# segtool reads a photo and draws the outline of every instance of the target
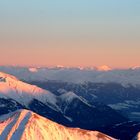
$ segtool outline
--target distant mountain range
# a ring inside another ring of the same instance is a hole
[[[29,70],[29,68],[13,67],[0,67],[0,69],[4,72],[0,72],[0,115],[9,113],[15,111],[19,109],[27,109],[35,112],[53,121],[66,126],[71,127],[78,127],[84,129],[92,130],[96,130],[107,134],[113,137],[123,140],[131,140],[140,130],[140,115],[139,111],[140,107],[140,86],[138,82],[138,79],[140,71],[139,68],[132,69],[126,70],[114,70],[104,71],[70,68],[33,68]],[[118,79],[112,78],[115,82],[110,81],[104,83],[105,79],[101,82],[93,81],[89,81],[77,82],[81,78],[86,79],[88,75],[97,74],[106,75],[107,80],[113,72],[113,76],[120,72],[121,72],[122,78],[123,82],[118,82]],[[126,79],[133,78],[137,76],[137,84],[132,81],[131,79],[131,83],[125,81],[124,77],[122,76],[126,76]],[[55,74],[57,78],[53,80]],[[5,70],[8,74],[4,73]],[[11,73],[14,75],[12,77]],[[131,73],[133,75],[128,75]]]
[[[126,87],[127,86],[131,85],[135,86],[140,85],[140,69],[139,67],[135,67],[128,69],[112,69],[112,70],[108,67],[107,66],[103,66],[99,68],[67,68],[63,67],[45,68],[34,68],[20,67],[4,66],[0,66],[0,70],[1,72],[5,72],[13,75],[17,77],[18,79],[26,81],[40,81],[45,82],[49,80],[53,80],[57,81],[73,83],[83,83],[87,82],[100,83],[117,83],[122,85]]]

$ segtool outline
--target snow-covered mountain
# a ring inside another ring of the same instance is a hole
[[[0,72],[0,111],[0,115],[14,111],[18,109],[30,109],[55,121],[63,124],[64,121],[67,124],[69,124],[69,120],[64,116],[63,115],[61,110],[57,104],[57,97],[53,94],[50,92],[46,90],[44,90],[36,86],[28,84],[19,80],[15,77],[11,75],[4,73]],[[54,114],[54,118],[53,116]]]
[[[48,119],[44,118],[40,116],[39,115],[27,110],[20,110],[13,113],[8,114],[4,116],[0,117],[0,139],[3,140],[115,140],[115,139],[102,133],[95,131],[89,131],[76,128],[68,128],[53,122]]]
[[[136,85],[140,85],[140,70],[137,66],[137,68],[123,69],[111,69],[107,66],[102,66],[98,68],[74,68],[57,67],[55,68],[30,68],[24,67],[0,66],[0,71],[2,71],[13,75],[17,77],[21,80],[28,81],[28,82],[35,81],[40,81],[45,82],[49,80],[62,81],[62,82],[79,83],[89,82],[100,83],[117,83],[127,86],[130,84],[136,86]]]
[[[56,100],[54,95],[50,92],[46,90],[44,90],[36,86],[28,84],[19,80],[15,77],[5,73],[0,72],[0,97],[13,99],[14,100],[20,103],[25,106],[26,106],[34,99],[36,99],[46,104],[47,103],[51,105],[52,107],[56,107],[57,108],[55,104]]]
[[[110,71],[111,69],[109,66],[105,65],[95,68],[99,71]]]
[[[139,99],[139,88],[131,87],[124,87],[117,84],[86,83],[82,84],[68,83],[64,83],[57,81],[52,81],[42,82],[46,90],[42,90],[43,86],[38,85],[42,88],[23,82],[19,80],[15,77],[6,73],[0,72],[0,115],[12,112],[18,109],[26,109],[31,110],[53,121],[66,126],[75,127],[79,127],[83,129],[98,130],[105,133],[117,138],[125,138],[125,140],[130,140],[140,129],[138,122],[131,123],[127,123],[128,121],[127,116],[129,116],[128,112],[124,113],[125,117],[121,115],[125,110],[120,109],[119,113],[114,110],[119,110],[115,108],[119,106],[121,102],[125,103],[124,106],[126,106],[126,102],[131,109],[131,111],[128,107],[130,114],[134,112],[136,118],[139,114],[139,110],[138,106],[139,104],[139,100],[136,102],[134,101],[136,98]],[[129,128],[134,126],[134,130],[132,134],[129,134]],[[133,106],[136,108],[135,110],[131,107]],[[118,128],[118,124],[123,124],[120,126]],[[37,71],[31,70],[35,73]],[[112,107],[107,106],[108,104]]]
[[[0,75],[0,110],[3,110],[1,113],[2,114],[10,112],[14,110],[23,108],[31,110],[39,114],[52,120],[65,125],[68,126],[78,127],[86,129],[94,129],[119,123],[126,121],[128,120],[120,114],[116,112],[116,111],[105,105],[98,105],[97,103],[90,105],[87,100],[79,96],[72,92],[67,92],[67,93],[60,96],[57,96],[50,92],[46,90],[41,89],[36,86],[28,84],[17,79],[17,78],[7,74],[1,72]],[[5,108],[7,111],[4,110]],[[87,120],[85,119],[88,118]]]

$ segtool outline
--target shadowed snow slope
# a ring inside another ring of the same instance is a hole
[[[53,122],[47,119],[40,116],[39,115],[27,110],[19,110],[15,112],[5,115],[0,118],[0,140],[115,140],[115,139],[96,131],[89,131],[76,128],[68,128]]]

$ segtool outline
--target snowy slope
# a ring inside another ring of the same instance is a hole
[[[115,140],[115,139],[96,131],[89,131],[80,129],[68,128],[53,122],[34,113],[30,111],[26,110],[20,110],[13,113],[7,115],[0,118],[0,139],[3,140]]]
[[[60,97],[59,95],[59,100],[60,98],[61,102],[65,103],[65,107],[68,103],[69,105],[73,100],[78,99],[79,100],[88,106],[90,106],[91,107],[90,103],[89,105],[87,101],[88,100],[83,99],[85,98],[80,97],[73,92],[68,92],[64,94],[63,93]],[[93,105],[92,108],[93,107],[94,107]]]
[[[54,95],[50,92],[46,90],[44,90],[36,86],[25,83],[19,80],[15,77],[8,74],[7,74],[0,72],[0,97],[3,98],[8,98],[13,99],[22,104],[26,106],[34,99],[36,99],[42,102],[47,104],[47,103],[56,108],[57,108],[56,104],[56,100],[55,95]]]

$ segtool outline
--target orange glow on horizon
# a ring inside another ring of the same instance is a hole
[[[25,66],[23,65],[30,66],[54,66],[61,65],[71,67],[89,67],[107,65],[113,68],[128,68],[134,66],[140,65],[139,63],[140,59],[139,53],[140,51],[140,47],[139,49],[140,44],[136,42],[131,43],[129,42],[123,42],[105,41],[101,42],[96,40],[96,41],[89,40],[73,41],[74,42],[70,41],[64,40],[66,41],[59,40],[61,41],[55,41],[51,40],[47,42],[40,42],[36,41],[32,42],[27,42],[21,43],[21,41],[7,42],[3,41],[1,45],[3,46],[0,50],[2,52],[0,56],[0,65],[16,65]],[[136,46],[133,49],[132,46]]]

